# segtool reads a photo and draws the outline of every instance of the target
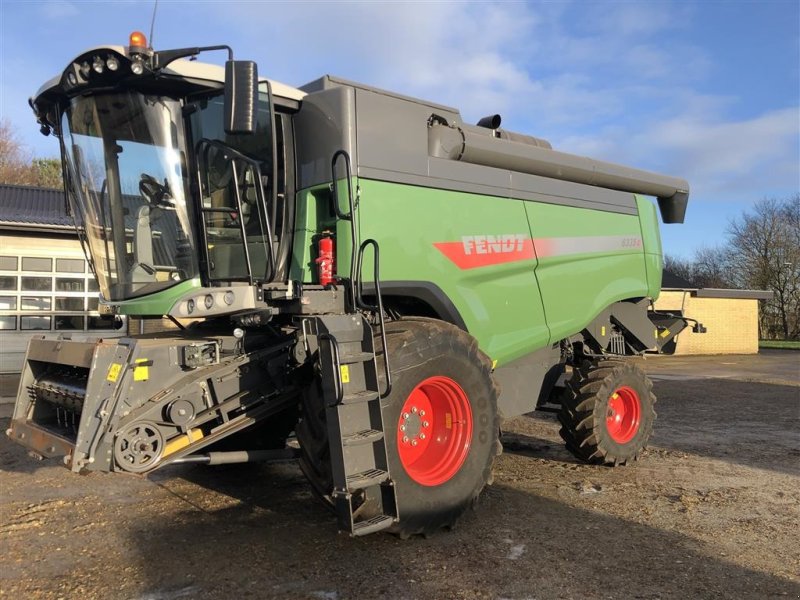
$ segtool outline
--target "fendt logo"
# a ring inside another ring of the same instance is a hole
[[[460,269],[469,269],[535,258],[533,241],[527,234],[502,234],[500,235],[485,235],[463,236],[460,242],[441,242],[433,244],[438,249]]]
[[[462,236],[462,242],[465,255],[475,254],[510,253],[523,250],[525,241],[527,236],[523,234],[496,235],[489,235],[467,236]]]
[[[641,237],[628,235],[615,235],[531,238],[524,234],[507,234],[503,235],[478,235],[462,236],[461,241],[433,243],[439,250],[460,269],[470,269],[533,259],[546,259],[559,256],[590,254],[614,254],[643,251],[643,242]]]

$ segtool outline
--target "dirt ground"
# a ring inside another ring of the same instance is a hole
[[[54,598],[163,600],[183,598],[303,598],[329,600],[352,598],[622,598],[800,598],[800,353],[773,351],[754,357],[651,358],[644,362],[656,384],[658,420],[649,452],[635,465],[613,469],[577,464],[560,444],[554,415],[545,412],[506,422],[505,452],[497,462],[495,482],[454,531],[406,541],[380,534],[356,540],[337,534],[333,518],[314,500],[298,468],[292,463],[230,467],[175,466],[146,478],[117,475],[74,476],[54,462],[36,462],[3,436],[0,447],[0,596],[8,598]]]

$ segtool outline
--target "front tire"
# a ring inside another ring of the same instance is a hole
[[[479,350],[476,340],[453,325],[432,319],[410,318],[387,324],[387,342],[394,381],[392,391],[382,402],[382,409],[390,469],[395,484],[400,522],[389,530],[403,537],[416,534],[430,534],[443,527],[451,527],[467,508],[472,506],[487,483],[491,482],[494,459],[501,451],[497,405],[499,390],[491,375],[491,360]]]
[[[479,350],[476,340],[453,325],[432,319],[409,318],[386,323],[387,343],[393,379],[392,391],[381,403],[385,440],[391,476],[394,482],[400,520],[388,530],[404,538],[416,534],[428,535],[444,527],[452,527],[460,515],[473,504],[487,483],[491,481],[494,459],[500,452],[497,400],[499,391],[491,375],[491,361]],[[318,495],[330,506],[331,481],[327,434],[319,393],[306,395],[303,420],[296,429],[301,448],[301,466]],[[382,365],[382,348],[378,348],[378,364]]]

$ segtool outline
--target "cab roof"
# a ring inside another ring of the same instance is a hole
[[[184,59],[179,59],[172,62],[162,70],[165,75],[183,77],[220,84],[224,83],[225,70],[223,66],[203,62]],[[260,77],[259,82],[270,82],[274,95],[291,100],[299,101],[306,96],[306,92],[280,82]],[[61,72],[49,80],[39,88],[32,100],[35,101],[49,91],[58,86],[62,78]],[[96,51],[111,50],[123,56],[127,56],[127,47],[115,45],[104,45],[89,48],[79,54],[78,57]]]

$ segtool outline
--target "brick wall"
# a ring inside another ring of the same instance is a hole
[[[663,291],[655,304],[656,310],[671,311],[683,310],[683,315],[700,321],[707,329],[706,334],[695,334],[689,328],[678,336],[675,355],[700,354],[756,354],[758,350],[758,301],[753,299],[707,298],[693,297],[689,292],[675,291]]]

